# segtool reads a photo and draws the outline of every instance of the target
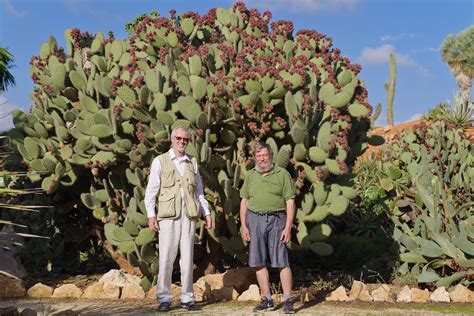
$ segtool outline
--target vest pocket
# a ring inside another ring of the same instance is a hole
[[[160,194],[158,198],[158,217],[161,218],[166,218],[175,217],[176,215],[176,199],[175,194]]]
[[[165,188],[173,186],[175,183],[174,169],[170,171],[168,171],[162,172],[160,179],[161,181],[161,186]]]

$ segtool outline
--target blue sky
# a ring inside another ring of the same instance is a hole
[[[333,38],[334,46],[341,49],[343,56],[349,57],[353,63],[358,63],[363,67],[359,77],[365,81],[369,94],[369,102],[375,106],[379,101],[384,105],[379,124],[386,125],[385,107],[387,95],[383,85],[389,78],[388,54],[394,52],[397,59],[397,83],[394,104],[394,118],[396,122],[404,122],[417,117],[440,102],[453,99],[453,95],[458,89],[454,77],[440,57],[439,47],[446,36],[458,33],[474,23],[474,0],[259,0],[244,1],[249,8],[254,7],[261,11],[270,10],[273,15],[272,21],[283,19],[293,21],[296,29],[314,29]],[[0,115],[8,109],[17,108],[28,110],[32,104],[28,96],[34,87],[29,75],[29,61],[32,55],[38,55],[40,46],[51,35],[55,36],[60,44],[64,44],[63,29],[76,27],[91,33],[113,31],[117,39],[126,37],[124,25],[139,15],[154,10],[167,17],[172,7],[179,13],[193,11],[203,14],[213,7],[230,7],[235,1],[210,1],[116,0],[0,0],[0,47],[6,47],[14,56],[16,65],[12,72],[17,81],[16,85],[0,96]],[[12,126],[7,118],[0,121],[0,131]]]

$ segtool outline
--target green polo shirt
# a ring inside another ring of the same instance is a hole
[[[263,176],[254,169],[250,170],[245,177],[244,183],[240,191],[240,197],[248,199],[248,208],[255,212],[268,212],[281,211],[286,209],[286,202],[287,200],[295,197],[295,189],[290,175],[287,170],[280,167],[276,167],[272,171],[265,176]]]

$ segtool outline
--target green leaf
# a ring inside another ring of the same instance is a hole
[[[417,181],[417,189],[421,199],[426,206],[429,210],[434,211],[435,209],[434,200],[433,195],[429,193],[425,187],[419,182],[421,181]]]
[[[436,285],[438,288],[444,286],[444,287],[448,287],[454,282],[464,277],[464,275],[468,273],[468,271],[459,271],[461,272],[457,272],[449,276],[446,276],[439,279],[436,283]],[[474,273],[474,270],[470,270],[473,271],[470,273]]]
[[[419,283],[426,283],[438,281],[440,278],[440,277],[436,272],[432,271],[425,271],[418,275],[417,279]]]
[[[409,263],[417,263],[415,264],[427,263],[427,260],[421,255],[412,251],[409,252],[400,254],[400,257],[401,261]]]

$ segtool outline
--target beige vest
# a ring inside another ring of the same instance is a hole
[[[186,216],[191,219],[197,219],[200,215],[200,204],[197,196],[195,166],[197,167],[197,163],[195,158],[191,156],[191,161],[187,160],[184,161],[184,172],[182,177],[170,157],[169,153],[164,153],[158,157],[161,165],[160,189],[158,199],[158,211],[157,218],[158,220],[169,219],[175,219],[179,217],[182,204],[186,212]],[[181,192],[182,187],[184,190],[184,199],[182,199]]]

